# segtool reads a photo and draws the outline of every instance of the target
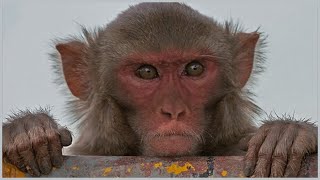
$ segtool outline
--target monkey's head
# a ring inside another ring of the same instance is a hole
[[[64,76],[71,93],[78,98],[78,102],[82,107],[73,107],[82,111],[85,117],[82,123],[83,127],[96,131],[111,131],[122,137],[125,142],[123,146],[131,146],[134,141],[144,155],[188,155],[195,154],[199,146],[216,143],[221,139],[228,136],[232,137],[245,130],[241,127],[226,133],[221,132],[231,127],[225,123],[232,123],[234,127],[239,123],[248,123],[250,118],[244,114],[251,111],[250,102],[242,91],[250,76],[254,62],[255,47],[260,35],[256,32],[250,33],[239,32],[229,23],[222,25],[192,9],[186,5],[178,3],[142,3],[131,7],[122,13],[113,21],[105,27],[99,29],[93,33],[84,30],[85,40],[73,39],[57,44],[56,47],[60,54]],[[228,119],[230,114],[236,115],[234,119]],[[235,107],[242,104],[244,107]]]

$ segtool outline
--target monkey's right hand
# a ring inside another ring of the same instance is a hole
[[[56,123],[54,119],[45,111],[43,110],[37,113],[23,112],[18,115],[13,116],[9,118],[9,122],[3,125],[3,158],[16,166],[22,171],[27,172],[33,176],[39,176],[42,174],[49,174],[53,167],[61,167],[63,160],[62,151],[62,147],[70,145],[72,141],[72,137],[70,131]]]

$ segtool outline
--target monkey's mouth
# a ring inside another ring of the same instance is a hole
[[[196,140],[192,135],[184,133],[166,133],[164,134],[160,134],[151,138],[149,142],[148,143],[148,152],[145,152],[146,155],[159,156],[178,156],[189,155],[194,153],[194,150],[198,144]]]

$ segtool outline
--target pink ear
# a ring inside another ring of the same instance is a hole
[[[254,54],[256,45],[259,38],[259,34],[255,32],[251,33],[239,33],[237,34],[238,42],[239,42],[237,48],[236,62],[240,63],[237,65],[238,71],[238,75],[241,88],[244,87],[248,80],[251,74],[253,66],[254,60]]]
[[[88,80],[89,79],[88,74],[88,68],[85,59],[86,46],[82,43],[77,41],[73,41],[63,44],[58,44],[57,43],[56,48],[59,52],[61,56],[63,71],[65,78],[67,84],[72,94],[77,97],[83,100],[87,98],[89,87]]]

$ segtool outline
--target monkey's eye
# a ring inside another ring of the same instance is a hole
[[[139,78],[146,79],[153,79],[158,77],[158,73],[155,67],[154,67],[150,65],[143,65],[141,66],[137,69],[136,74]]]
[[[186,75],[191,76],[200,76],[204,71],[204,67],[200,62],[196,61],[193,61],[189,63],[186,66],[184,72],[185,70]]]

